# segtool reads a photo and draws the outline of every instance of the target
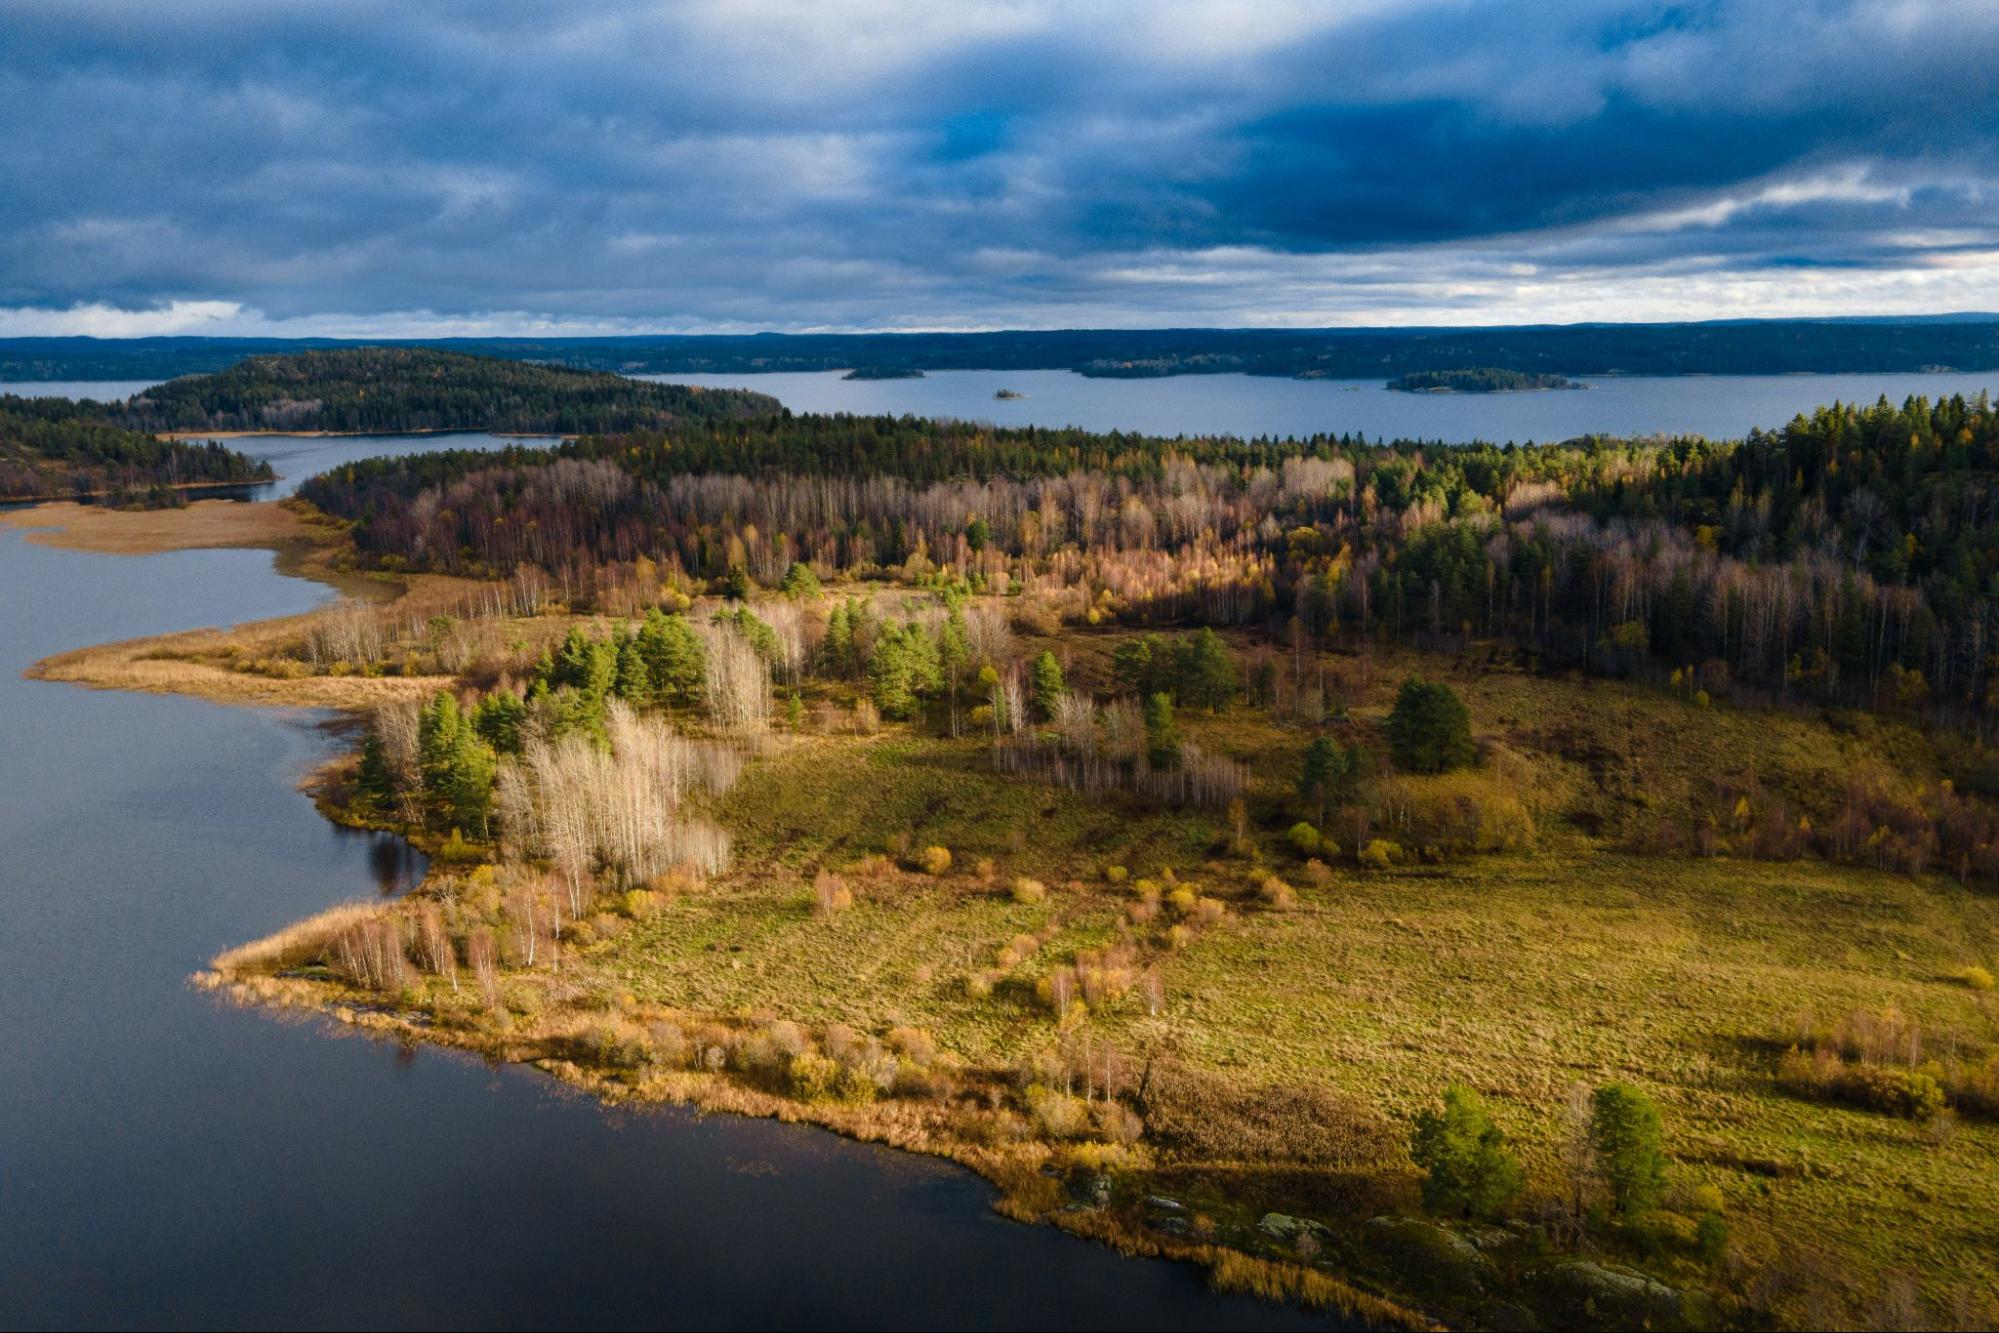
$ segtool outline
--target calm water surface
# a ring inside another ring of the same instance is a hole
[[[269,554],[235,549],[124,558],[46,549],[0,529],[0,1326],[297,1327],[1325,1327],[1301,1314],[1217,1297],[1185,1266],[1125,1261],[1098,1247],[996,1217],[985,1184],[945,1164],[854,1144],[806,1128],[684,1113],[612,1114],[535,1076],[423,1048],[409,1051],[221,1005],[185,984],[214,952],[337,902],[397,890],[421,867],[395,840],[338,831],[317,815],[295,784],[337,744],[312,716],[26,681],[18,673],[42,655],[95,642],[302,611],[326,597],[323,587],[276,574]],[[351,442],[249,442],[252,449],[353,448]]]
[[[1454,442],[1558,441],[1589,433],[1636,435],[1685,433],[1737,438],[1753,427],[1779,427],[1796,414],[1835,400],[1870,403],[1883,394],[1896,403],[1913,393],[1937,396],[1999,389],[1999,373],[1704,377],[1618,377],[1589,380],[1588,390],[1506,394],[1430,395],[1388,391],[1381,381],[1310,381],[1240,375],[1183,376],[1142,380],[1091,379],[1065,371],[938,371],[916,380],[845,381],[839,372],[650,376],[661,381],[757,389],[799,412],[909,413],[1020,425],[1134,431],[1165,436],[1211,434],[1302,436],[1323,432]],[[994,399],[1002,387],[1027,395],[1016,400]]]

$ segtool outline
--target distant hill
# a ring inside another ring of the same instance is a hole
[[[1968,314],[1930,317],[1458,328],[1072,330],[889,334],[646,335],[629,337],[408,340],[375,344],[380,349],[427,349],[631,375],[846,370],[861,365],[877,371],[1070,369],[1092,376],[1137,377],[1214,373],[1384,380],[1411,373],[1481,367],[1569,376],[1914,372],[1939,368],[1973,371],[1999,370],[1999,316]],[[139,379],[219,371],[253,356],[358,348],[329,340],[161,338],[121,340],[0,338],[0,380]]]
[[[560,434],[656,429],[677,423],[780,413],[778,401],[757,393],[641,382],[614,374],[422,348],[370,346],[315,349],[281,355],[255,355],[221,372],[177,378],[106,410],[114,422],[141,431],[318,431],[374,433],[463,430]]]

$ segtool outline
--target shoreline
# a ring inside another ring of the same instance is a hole
[[[808,1103],[707,1071],[654,1069],[635,1083],[567,1058],[559,1050],[577,1016],[551,1006],[545,1032],[488,1035],[445,1026],[416,1011],[392,1011],[310,979],[235,971],[230,962],[310,932],[320,923],[385,912],[394,905],[375,902],[334,907],[219,955],[189,983],[232,1003],[306,1015],[381,1039],[416,1041],[494,1061],[525,1066],[614,1106],[679,1106],[813,1126],[852,1140],[943,1159],[972,1172],[996,1191],[991,1208],[1016,1222],[1047,1225],[1131,1257],[1191,1263],[1203,1268],[1215,1289],[1329,1313],[1366,1327],[1430,1330],[1441,1326],[1420,1313],[1323,1270],[1200,1239],[1180,1239],[1145,1226],[1141,1208],[1083,1207],[1072,1202],[1049,1164],[1056,1150],[1037,1140],[993,1146],[965,1134],[955,1105],[886,1100],[862,1106]],[[245,674],[204,658],[291,638],[323,609],[225,628],[200,628],[64,651],[33,663],[24,676],[94,688],[189,695],[225,705],[308,708],[350,717],[396,697],[420,698],[452,684],[453,677],[312,676],[285,680]],[[457,595],[465,581],[424,574],[391,583],[347,575],[333,565],[342,534],[292,502],[215,501],[172,511],[116,511],[81,505],[38,506],[0,516],[39,544],[110,554],[142,555],[182,549],[272,549],[281,572],[394,604]],[[315,769],[300,785],[330,823],[359,828],[329,791],[353,756],[342,754]],[[142,522],[154,515],[181,516],[164,530]],[[394,830],[421,850],[423,841]]]

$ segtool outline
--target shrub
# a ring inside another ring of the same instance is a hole
[[[852,893],[840,876],[821,869],[815,876],[813,882],[814,906],[815,913],[822,919],[828,919],[849,909],[853,903]]]
[[[938,845],[932,845],[925,848],[919,856],[919,866],[926,873],[933,876],[942,876],[950,870],[953,858],[949,849]]]
[[[1374,870],[1386,870],[1401,860],[1403,855],[1402,850],[1396,843],[1383,839],[1371,839],[1357,853],[1357,859],[1362,867]]]
[[[1717,1265],[1726,1254],[1729,1237],[1729,1231],[1725,1220],[1718,1211],[1708,1211],[1701,1216],[1696,1224],[1694,1238],[1694,1250],[1703,1263],[1711,1268]]]
[[[1047,895],[1046,887],[1040,881],[1025,877],[1019,877],[1013,880],[1010,891],[1013,901],[1022,904],[1033,904],[1043,902]]]
[[[841,1072],[837,1063],[828,1057],[815,1052],[805,1051],[791,1058],[788,1070],[791,1093],[795,1096],[807,1102],[827,1099],[833,1095]]]
[[[1427,1110],[1416,1116],[1410,1144],[1411,1159],[1426,1173],[1422,1188],[1424,1205],[1432,1210],[1464,1216],[1493,1216],[1505,1208],[1518,1194],[1524,1181],[1523,1169],[1475,1092],[1466,1086],[1454,1085],[1446,1089],[1442,1111]]]
[[[1975,990],[1988,991],[1995,989],[1995,979],[1993,973],[1985,967],[1974,965],[1959,970],[1955,975],[1961,983]]]
[[[1259,899],[1274,910],[1285,911],[1295,907],[1297,899],[1295,891],[1279,877],[1272,875],[1264,878],[1258,888]]]
[[[1883,1113],[1926,1121],[1942,1113],[1947,1101],[1942,1086],[1931,1073],[1864,1062],[1847,1063],[1836,1051],[1822,1048],[1809,1055],[1794,1048],[1779,1063],[1778,1084],[1799,1095],[1842,1102]]]
[[[1057,1139],[1075,1138],[1087,1132],[1091,1124],[1089,1104],[1079,1098],[1037,1085],[1028,1089],[1027,1098],[1030,1110],[1041,1133],[1047,1137]]]
[[[1315,858],[1307,861],[1303,868],[1302,873],[1307,882],[1315,887],[1323,887],[1332,881],[1332,872],[1324,861]]]
[[[1122,865],[1111,865],[1106,868],[1104,873],[1106,881],[1112,884],[1122,884],[1128,879],[1128,869]]]
[[[1287,835],[1290,845],[1301,858],[1310,858],[1316,855],[1320,848],[1321,838],[1317,829],[1308,822],[1300,821],[1290,828]]]

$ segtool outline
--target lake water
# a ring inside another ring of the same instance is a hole
[[[158,380],[132,381],[40,381],[0,382],[0,395],[14,395],[24,397],[65,397],[96,400],[102,402],[121,401],[154,386]]]
[[[1775,428],[1818,406],[1833,403],[1999,393],[1999,372],[1959,373],[1695,377],[1605,377],[1585,380],[1587,390],[1500,394],[1411,394],[1386,390],[1383,381],[1298,380],[1235,374],[1128,380],[1090,378],[1060,370],[1039,371],[935,371],[919,379],[847,381],[840,372],[636,376],[660,382],[752,389],[774,396],[795,412],[915,415],[985,421],[1004,426],[1074,427],[1161,435],[1305,436],[1317,433],[1360,433],[1371,439],[1509,442],[1560,441],[1587,434],[1630,436],[1688,434],[1735,439],[1755,428]],[[149,382],[0,383],[0,393],[121,398],[151,386]],[[1015,399],[995,399],[1001,388],[1025,395]],[[377,437],[421,441],[426,437]]]
[[[33,660],[72,646],[307,610],[329,595],[321,586],[276,574],[269,553],[233,549],[123,558],[48,549],[0,528],[0,1170],[0,1327],[882,1327],[1325,1328],[1325,1320],[1213,1294],[1190,1267],[1123,1260],[1103,1248],[998,1218],[984,1183],[946,1164],[848,1142],[808,1128],[679,1112],[612,1113],[535,1075],[424,1048],[406,1050],[219,1003],[185,982],[213,953],[340,901],[398,890],[422,867],[397,840],[338,830],[316,814],[296,783],[337,744],[314,715],[221,706],[186,698],[92,691],[20,677]],[[362,448],[353,442],[249,440],[252,452]]]
[[[847,381],[839,372],[644,376],[661,381],[753,389],[773,395],[795,412],[914,413],[1014,426],[1075,427],[1162,435],[1306,436],[1316,433],[1362,433],[1370,439],[1514,442],[1559,441],[1590,433],[1621,435],[1690,434],[1735,439],[1754,427],[1780,427],[1798,413],[1835,401],[1873,403],[1881,394],[1898,403],[1908,396],[1999,391],[1999,373],[1704,377],[1616,377],[1588,380],[1588,390],[1476,395],[1409,394],[1387,390],[1381,380],[1333,382],[1221,374],[1133,380],[1088,378],[1066,371],[938,371],[919,379]],[[993,395],[1005,387],[1025,397],[999,401]]]

